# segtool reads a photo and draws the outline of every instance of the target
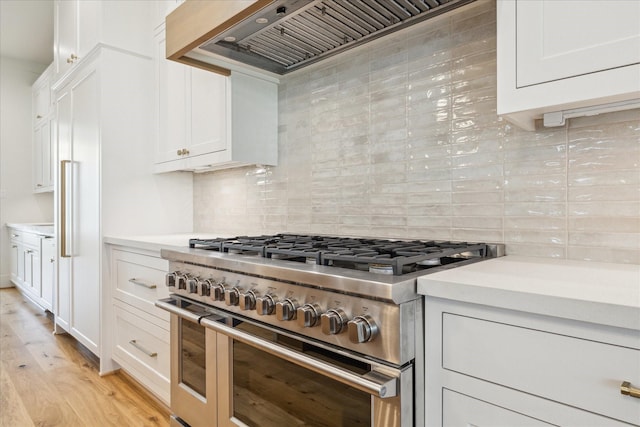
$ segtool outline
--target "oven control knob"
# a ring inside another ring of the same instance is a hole
[[[167,273],[165,277],[165,282],[167,287],[176,287],[176,286],[178,279],[177,279],[179,272],[175,271],[177,272]]]
[[[318,322],[320,317],[321,311],[320,306],[316,304],[307,303],[297,309],[297,322],[300,327],[311,327],[315,326]]]
[[[242,310],[251,310],[255,308],[256,306],[256,294],[251,290],[248,291],[240,294],[239,297],[239,304]]]
[[[256,298],[256,312],[260,315],[270,315],[274,313],[275,305],[275,301],[271,295],[266,295],[261,297]]]
[[[362,343],[371,341],[379,334],[379,328],[371,316],[367,315],[360,315],[362,316],[357,316],[348,322],[348,333],[350,341],[354,343]]]
[[[225,304],[228,306],[236,306],[239,304],[239,300],[240,294],[239,289],[236,287],[232,287],[234,288],[227,289],[224,294]]]
[[[224,301],[225,299],[225,288],[222,282],[216,282],[211,285],[211,295],[214,301]]]
[[[202,296],[210,296],[211,292],[211,288],[213,284],[213,282],[210,278],[205,280],[200,280],[198,281],[199,289],[199,294]]]
[[[190,275],[186,273],[182,274],[178,274],[177,277],[177,289],[182,290],[187,290],[187,283],[190,277]]]
[[[198,285],[200,281],[200,279],[195,277],[189,277],[187,280],[187,289],[189,293],[198,293]]]
[[[288,321],[292,320],[296,318],[296,304],[295,300],[290,299],[286,299],[276,303],[276,316],[278,320]]]
[[[331,309],[321,315],[321,322],[322,332],[327,335],[332,335],[341,333],[344,329],[345,324],[347,323],[348,319],[345,312],[338,308],[336,309]]]

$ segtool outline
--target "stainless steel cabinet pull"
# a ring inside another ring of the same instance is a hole
[[[640,389],[638,388],[633,387],[630,382],[626,381],[625,381],[620,385],[620,390],[621,394],[630,396],[636,398],[640,398]]]
[[[157,352],[152,352],[139,345],[137,342],[137,340],[130,340],[129,343],[137,349],[144,353],[148,356],[153,358],[156,357],[157,357]]]
[[[130,278],[132,279],[129,279],[129,282],[139,286],[142,286],[151,289],[155,289],[156,287],[156,285],[154,284],[141,279],[134,278]]]
[[[69,160],[62,160],[60,163],[60,188],[61,192],[60,199],[60,257],[64,258],[72,256],[67,251],[67,231],[67,215],[71,213],[68,211],[68,205],[67,207],[68,199],[67,188],[71,183],[67,174],[68,171],[67,166],[72,162]]]

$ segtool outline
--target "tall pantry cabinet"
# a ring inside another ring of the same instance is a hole
[[[103,235],[133,235],[192,231],[191,175],[185,174],[153,175],[153,71],[151,30],[152,10],[148,2],[130,1],[75,2],[95,5],[99,9],[90,14],[76,14],[73,26],[97,32],[83,38],[96,41],[91,48],[85,47],[61,73],[53,85],[57,126],[57,143],[55,205],[58,269],[58,283],[54,307],[56,332],[68,332],[101,359],[101,372],[112,370],[110,355],[102,353],[110,348],[110,313],[103,313],[103,302],[108,292],[102,284],[107,282],[108,266],[103,265]],[[100,21],[95,25],[82,25],[83,17]],[[117,39],[108,37],[115,29],[119,30]],[[59,63],[66,58],[55,58]],[[56,20],[56,26],[65,24]]]

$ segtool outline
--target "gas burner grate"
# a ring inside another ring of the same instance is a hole
[[[327,266],[341,267],[384,274],[402,275],[406,273],[476,257],[487,257],[487,245],[482,243],[413,240],[409,241],[342,237],[287,234],[257,236],[241,236],[230,238],[206,239],[191,239],[188,247],[246,255],[257,255],[262,257],[287,260]]]

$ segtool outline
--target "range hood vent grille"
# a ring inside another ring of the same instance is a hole
[[[475,0],[291,0],[276,2],[201,45],[200,49],[227,57],[279,74],[284,74],[332,55],[400,29],[451,10]]]

